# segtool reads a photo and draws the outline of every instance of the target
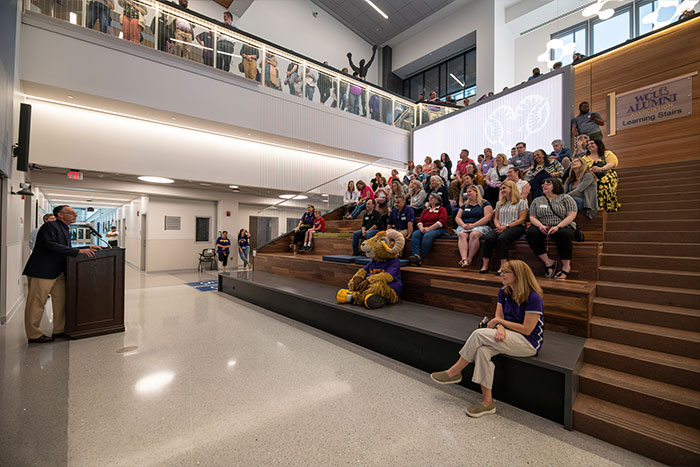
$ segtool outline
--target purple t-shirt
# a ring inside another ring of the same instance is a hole
[[[402,286],[400,270],[400,260],[397,258],[380,261],[373,259],[363,268],[367,271],[367,277],[380,273],[385,272],[391,275],[394,279],[393,281],[388,283],[388,286],[394,290],[399,297],[401,296]]]
[[[505,320],[508,321],[523,324],[526,313],[539,313],[539,318],[537,323],[531,334],[525,337],[538,353],[543,343],[543,331],[544,327],[543,318],[544,305],[542,297],[534,291],[530,292],[528,299],[524,304],[517,304],[511,296],[505,293],[503,289],[499,289],[498,302],[502,307]]]

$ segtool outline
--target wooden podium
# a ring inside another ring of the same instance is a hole
[[[112,248],[96,251],[95,257],[90,258],[85,255],[67,258],[66,281],[66,322],[65,331],[70,338],[76,339],[124,331],[125,250],[121,248]]]

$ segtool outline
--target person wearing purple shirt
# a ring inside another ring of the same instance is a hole
[[[386,273],[390,274],[395,279],[387,284],[391,289],[395,291],[398,297],[401,297],[402,287],[400,268],[400,261],[398,258],[394,258],[387,260],[379,260],[379,261],[373,258],[371,260],[364,268],[367,273],[366,279],[375,274]]]
[[[296,228],[294,229],[293,234],[294,234],[293,241],[290,245],[290,249],[291,249],[293,253],[296,253],[299,245],[303,243],[306,232],[310,227],[311,229],[315,216],[315,207],[310,204],[307,207],[307,211],[303,214]]]
[[[519,357],[528,357],[536,355],[542,347],[544,324],[543,320],[544,306],[541,289],[528,265],[520,260],[510,260],[505,263],[502,269],[501,280],[504,286],[499,291],[495,317],[488,322],[485,328],[478,329],[473,332],[461,350],[459,360],[447,370],[431,374],[431,379],[440,384],[454,384],[462,381],[461,371],[474,361],[473,382],[481,385],[482,401],[469,406],[466,410],[467,415],[474,418],[495,413],[496,409],[492,396],[492,389],[495,366],[491,360],[494,355],[502,354]]]

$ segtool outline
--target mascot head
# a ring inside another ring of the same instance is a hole
[[[360,247],[367,257],[379,260],[386,260],[396,258],[400,256],[403,250],[405,244],[405,240],[402,234],[395,230],[391,230],[384,231],[380,231],[373,237],[364,241]]]

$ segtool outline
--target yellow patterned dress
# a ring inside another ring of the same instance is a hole
[[[593,173],[597,178],[597,192],[599,207],[609,212],[617,212],[621,206],[617,199],[617,195],[618,177],[615,169],[618,164],[618,159],[612,151],[606,150],[600,160],[594,161],[587,155],[581,159],[586,162],[589,167],[602,167],[609,163],[613,164],[612,168],[604,172]]]

